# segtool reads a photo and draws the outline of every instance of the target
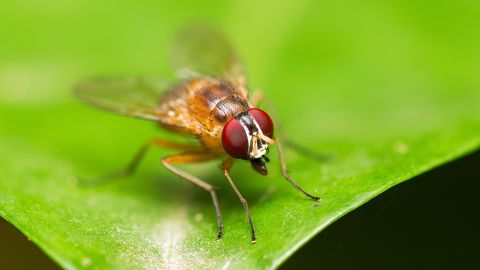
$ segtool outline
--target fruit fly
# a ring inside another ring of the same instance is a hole
[[[248,160],[255,171],[263,175],[267,175],[268,151],[271,145],[276,144],[283,177],[298,190],[311,199],[318,201],[319,197],[313,196],[303,190],[288,174],[280,138],[274,135],[274,125],[270,116],[263,110],[258,108],[259,95],[249,98],[244,70],[236,55],[224,37],[216,31],[206,28],[184,30],[174,42],[172,60],[180,79],[172,86],[168,86],[168,79],[145,77],[118,77],[93,79],[80,82],[75,89],[75,95],[84,102],[93,106],[120,114],[154,121],[162,128],[179,134],[196,137],[200,143],[195,145],[181,144],[161,139],[154,139],[145,144],[125,169],[121,172],[109,175],[98,179],[107,179],[132,174],[149,147],[153,146],[181,151],[181,153],[164,157],[160,162],[171,172],[209,192],[216,212],[218,227],[217,239],[222,239],[223,231],[222,217],[215,188],[210,184],[180,169],[174,165],[197,163],[218,159],[222,161],[222,171],[234,191],[243,205],[251,230],[251,242],[256,242],[255,231],[247,201],[239,191],[230,175],[230,170],[235,160]]]

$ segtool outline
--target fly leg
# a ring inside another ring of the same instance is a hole
[[[246,200],[238,190],[230,176],[229,172],[233,164],[233,160],[232,158],[228,158],[222,165],[222,169],[226,178],[227,178],[232,188],[237,195],[241,202],[244,208],[250,225],[251,231],[251,242],[254,243],[256,242],[256,237],[253,222],[249,211],[248,204]]]
[[[283,177],[289,182],[298,190],[308,197],[318,202],[320,199],[319,197],[313,196],[308,193],[301,188],[291,177],[288,172],[283,152],[283,148],[279,137],[285,138],[285,135],[283,129],[280,129],[280,136],[275,137],[275,142],[277,146],[277,149]],[[286,146],[290,146],[294,150],[301,154],[315,158],[315,159],[324,160],[327,158],[325,155],[317,153],[306,148],[289,140],[286,140]],[[255,108],[264,97],[262,93],[258,91],[256,91],[251,99],[251,103]],[[276,115],[272,105],[269,103],[273,115]]]
[[[216,212],[218,227],[217,241],[218,240],[222,239],[223,233],[223,228],[222,217],[219,205],[217,196],[215,190],[213,186],[194,176],[172,165],[175,164],[185,164],[201,162],[211,160],[217,158],[218,156],[209,152],[198,150],[200,151],[194,151],[186,152],[176,155],[163,158],[161,162],[166,168],[182,178],[192,183],[209,192],[211,196],[212,200]]]
[[[110,173],[91,179],[81,181],[81,184],[86,185],[95,185],[104,184],[120,178],[126,177],[131,175],[135,172],[145,155],[152,146],[155,146],[166,149],[188,151],[197,150],[201,148],[196,146],[191,145],[181,144],[159,139],[153,139],[143,145],[137,152],[127,166],[121,170]]]
[[[284,129],[281,127],[277,128],[279,133],[281,133],[282,139],[287,147],[293,150],[299,154],[304,156],[315,160],[325,162],[323,161],[327,161],[332,158],[330,155],[312,150],[300,144],[289,139],[286,135]],[[277,114],[274,109],[274,107],[268,99],[266,99],[263,93],[257,90],[252,95],[250,101],[253,107],[257,107],[260,102],[264,101],[269,109],[269,113],[277,120]],[[278,127],[278,121],[275,121],[276,126]]]
[[[298,190],[308,197],[312,199],[312,200],[319,201],[320,199],[319,197],[310,195],[310,194],[303,190],[291,177],[288,172],[285,160],[281,143],[278,137],[275,140],[277,147],[277,148],[279,159],[281,166],[281,171],[284,178],[289,182]]]

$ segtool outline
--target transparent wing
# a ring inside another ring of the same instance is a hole
[[[246,78],[244,69],[234,51],[224,36],[220,33],[208,27],[203,27],[197,26],[188,28],[180,33],[174,43],[172,50],[172,59],[173,65],[179,76],[185,79],[194,77],[198,77],[202,75],[226,80],[242,88],[246,85]]]
[[[156,110],[159,105],[159,97],[162,91],[167,88],[168,82],[158,78],[136,77],[127,77],[111,77],[86,80],[81,82],[76,85],[74,92],[77,97],[84,102],[92,106],[123,115],[131,116],[156,121],[162,121],[160,115]]]

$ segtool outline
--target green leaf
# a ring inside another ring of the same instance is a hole
[[[389,188],[416,175],[477,149],[480,144],[480,72],[479,5],[468,1],[439,1],[434,6],[416,1],[378,2],[372,0],[364,3],[322,3],[315,1],[298,1],[283,5],[246,1],[181,4],[152,2],[130,3],[107,1],[97,4],[84,2],[71,5],[45,1],[40,5],[18,1],[1,5],[0,16],[2,42],[0,48],[0,215],[18,228],[64,268],[130,269],[135,268],[270,268],[277,266],[313,236],[342,216]],[[157,74],[167,71],[166,50],[175,32],[194,16],[220,26],[235,42],[247,65],[252,87],[261,87],[274,105],[282,125],[289,136],[303,145],[331,156],[331,160],[319,162],[290,151],[286,153],[291,175],[307,190],[322,197],[320,205],[303,197],[281,177],[275,151],[268,178],[257,175],[243,161],[235,164],[232,175],[239,189],[248,200],[257,231],[258,242],[253,246],[249,240],[249,229],[242,206],[215,163],[184,167],[188,171],[218,186],[225,227],[224,239],[217,242],[215,214],[207,193],[179,179],[161,167],[158,158],[172,152],[152,151],[135,176],[97,187],[80,187],[77,182],[78,176],[95,176],[122,167],[142,144],[151,137],[177,138],[146,122],[98,112],[73,100],[70,89],[76,81],[91,75],[124,73]]]

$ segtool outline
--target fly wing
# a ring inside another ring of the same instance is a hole
[[[123,115],[163,122],[162,116],[157,110],[159,103],[159,96],[162,91],[167,88],[167,81],[162,79],[154,78],[126,76],[127,77],[120,77],[102,78],[87,80],[78,83],[74,91],[75,95],[82,101],[92,106]]]
[[[243,66],[227,40],[222,34],[210,28],[197,26],[186,29],[180,33],[174,43],[172,50],[173,65],[180,77],[184,79],[190,79],[204,76],[227,80],[235,86],[242,96],[246,98],[248,94],[246,88],[246,78]]]

